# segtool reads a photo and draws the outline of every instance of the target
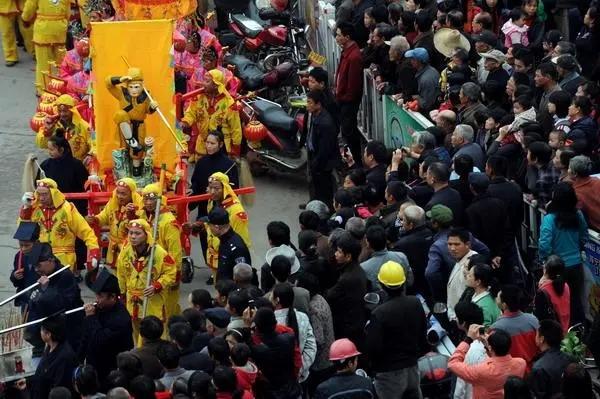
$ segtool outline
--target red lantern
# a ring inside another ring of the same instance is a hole
[[[57,78],[52,78],[48,84],[48,89],[53,92],[56,93],[65,94],[66,92],[67,86],[67,82],[64,80]]]
[[[43,113],[44,113],[48,115],[53,115],[54,113],[54,105],[53,103],[41,102],[38,104],[37,111]]]
[[[36,112],[33,116],[30,121],[30,126],[33,131],[37,133],[44,124],[44,122],[47,116],[47,114],[43,112]]]
[[[243,130],[245,138],[249,141],[255,142],[259,142],[266,138],[267,134],[267,128],[263,124],[256,120],[252,120],[247,123]]]
[[[40,102],[47,103],[54,103],[55,100],[56,102],[57,97],[55,94],[45,91],[43,91],[40,98]]]

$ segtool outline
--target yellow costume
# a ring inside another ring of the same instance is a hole
[[[55,62],[59,65],[65,52],[65,45],[68,22],[70,15],[70,0],[26,0],[22,15],[22,19],[27,22],[32,22],[35,20],[33,27],[33,42],[35,46],[36,64],[36,86],[39,94],[44,85],[42,71],[47,71],[49,62]]]
[[[105,82],[108,90],[113,97],[119,101],[120,110],[115,113],[113,119],[116,124],[126,123],[130,124],[132,133],[137,142],[143,145],[145,140],[146,134],[144,123],[147,115],[155,112],[155,109],[151,107],[151,101],[144,91],[138,97],[133,97],[128,93],[127,84],[130,82],[143,82],[143,78],[141,70],[137,68],[129,68],[128,73],[129,81],[121,82],[121,76],[111,76],[107,77]]]
[[[20,31],[24,41],[25,47],[28,53],[32,55],[34,54],[32,39],[33,31],[32,27],[25,27],[21,18],[19,18],[24,5],[24,0],[0,0],[0,33],[2,37],[2,43],[4,56],[6,63],[19,61],[14,23],[18,21]]]
[[[181,232],[180,227],[174,215],[166,208],[167,198],[163,196],[161,200],[161,209],[158,222],[157,243],[173,258],[176,268],[176,278],[174,284],[165,288],[165,301],[167,317],[181,313],[179,302],[179,298],[181,277],[181,264],[183,255],[183,251],[181,243]],[[142,193],[144,197],[156,198],[162,195],[162,191],[159,185],[155,183],[146,186]],[[143,217],[152,227],[155,213],[145,211]]]
[[[117,275],[121,292],[126,295],[126,306],[132,318],[134,343],[138,341],[140,323],[143,316],[143,292],[146,287],[148,275],[148,265],[153,243],[151,227],[145,220],[137,219],[128,223],[130,228],[141,228],[146,232],[148,248],[146,252],[139,257],[134,249],[128,242],[124,247],[117,258]],[[156,289],[155,294],[148,299],[147,312],[145,316],[155,316],[166,323],[165,288],[173,285],[176,277],[176,267],[173,259],[158,243],[155,248],[151,276],[151,284]]]
[[[74,157],[83,161],[84,157],[89,153],[92,148],[91,138],[89,125],[81,116],[75,106],[75,100],[69,94],[62,94],[55,102],[55,107],[62,106],[69,107],[73,114],[71,124],[63,124],[60,120],[56,123],[51,132],[47,132],[44,126],[41,127],[36,136],[36,143],[38,147],[43,149],[47,148],[48,138],[53,135],[57,128],[61,128],[65,130],[65,137],[69,143]]]
[[[182,120],[191,126],[196,123],[199,137],[197,138],[195,152],[201,156],[206,154],[205,144],[205,140],[209,132],[220,128],[224,135],[226,149],[228,153],[232,153],[239,156],[239,150],[242,138],[242,132],[240,118],[236,103],[227,90],[225,86],[223,73],[216,68],[208,72],[211,76],[218,89],[218,94],[215,98],[211,98],[203,94],[199,95],[197,100],[189,105]]]
[[[131,219],[137,218],[141,214],[143,207],[142,197],[137,193],[137,189],[135,181],[129,178],[124,178],[117,181],[117,186],[126,187],[131,191],[132,201],[136,208],[135,217],[128,215],[125,206],[119,206],[116,189],[113,192],[110,200],[104,208],[96,217],[101,227],[109,226],[109,243],[108,252],[106,258],[106,263],[114,267],[116,259],[121,248],[127,237],[127,222]]]
[[[223,187],[223,199],[220,206],[227,211],[231,227],[243,240],[247,247],[251,248],[251,242],[249,233],[248,216],[234,191],[229,183],[229,179],[227,175],[220,172],[216,172],[209,177],[209,182],[214,181],[219,181]],[[218,264],[219,238],[213,235],[210,228],[206,228],[207,234],[207,265],[215,275]],[[207,208],[209,214],[214,206],[214,201],[209,201]]]
[[[34,199],[31,208],[21,208],[19,221],[30,221],[38,223],[40,227],[40,242],[48,242],[52,247],[53,252],[63,265],[71,265],[72,271],[76,269],[75,239],[78,238],[84,241],[92,257],[99,258],[99,248],[96,235],[83,217],[72,203],[65,200],[64,194],[58,190],[56,182],[52,179],[46,178],[37,181],[37,187],[45,187],[49,189],[54,208],[46,208],[41,205],[37,191],[34,195]]]

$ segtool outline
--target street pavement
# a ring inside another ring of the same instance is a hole
[[[20,50],[21,62],[12,68],[5,68],[2,55],[0,66],[0,257],[4,266],[0,267],[0,299],[4,299],[15,292],[9,278],[14,256],[17,250],[17,243],[12,237],[17,226],[16,222],[21,196],[21,181],[24,162],[29,153],[36,153],[41,161],[47,157],[44,151],[37,149],[34,140],[34,135],[29,126],[29,120],[35,111],[36,103],[33,85],[35,64],[29,55]],[[249,215],[252,244],[251,252],[253,265],[259,269],[264,262],[264,256],[269,247],[266,235],[266,226],[268,222],[275,220],[283,221],[290,226],[293,242],[297,242],[299,204],[307,201],[308,197],[307,185],[302,177],[268,174],[255,179],[256,193],[254,205],[246,209]],[[195,288],[206,288],[205,282],[209,274],[202,257],[198,240],[193,239],[193,257],[195,265],[199,266],[191,283],[182,285],[180,303],[187,308],[187,296]],[[91,292],[82,282],[81,287],[84,301],[94,298]]]

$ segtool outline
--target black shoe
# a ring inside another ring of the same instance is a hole
[[[6,61],[5,64],[6,67],[11,67],[15,66],[18,62],[19,61]]]
[[[307,205],[308,204],[304,203],[302,204],[301,204],[298,206],[300,210],[305,210]]]
[[[212,285],[214,284],[214,280],[212,276],[210,276],[208,280],[206,282],[207,285]]]

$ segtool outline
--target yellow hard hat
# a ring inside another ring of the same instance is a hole
[[[401,286],[405,283],[406,279],[404,268],[399,263],[392,261],[388,261],[381,266],[378,275],[378,279],[380,283],[388,287],[392,288],[396,288]]]
[[[132,67],[128,69],[128,73],[126,74],[132,79],[129,81],[144,81],[142,72],[140,68]]]

